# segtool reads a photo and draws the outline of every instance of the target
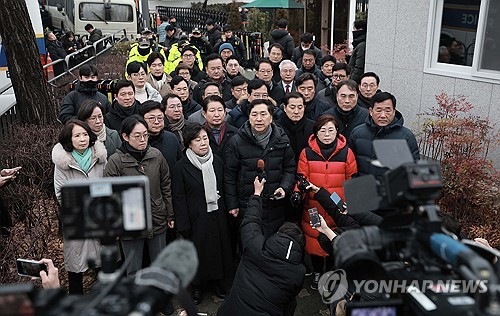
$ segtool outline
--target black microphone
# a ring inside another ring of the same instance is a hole
[[[176,240],[168,245],[158,256],[152,263],[150,267],[137,271],[135,278],[135,284],[141,286],[137,293],[137,302],[129,315],[137,316],[140,315],[155,315],[163,310],[167,303],[171,301],[172,296],[178,294],[181,289],[187,287],[193,279],[198,269],[198,263],[197,253],[194,245],[191,241],[183,240]]]
[[[257,174],[259,181],[261,181],[267,177],[265,170],[265,163],[263,159],[259,159],[257,163]]]

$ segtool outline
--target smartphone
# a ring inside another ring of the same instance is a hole
[[[344,203],[340,196],[335,192],[333,192],[330,197],[331,199],[336,205],[340,212],[344,212],[345,210]]]
[[[47,266],[44,264],[34,260],[21,259],[17,259],[16,261],[17,271],[19,275],[23,276],[36,277],[40,278],[40,272],[44,270],[47,274],[48,273]]]
[[[308,213],[312,224],[312,227],[317,227],[321,226],[321,221],[318,213],[317,208],[310,208],[312,209],[308,209]]]

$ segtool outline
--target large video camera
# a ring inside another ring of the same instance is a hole
[[[61,215],[65,239],[99,239],[106,242],[116,240],[116,237],[129,237],[133,238],[144,236],[152,227],[152,221],[150,205],[150,194],[148,177],[142,176],[138,177],[119,177],[95,179],[91,181],[85,180],[69,180],[62,188],[62,211]]]
[[[64,239],[99,239],[102,245],[101,256],[102,268],[98,275],[98,280],[89,293],[83,296],[77,295],[67,296],[62,289],[37,291],[32,284],[4,286],[0,288],[0,311],[17,316],[29,307],[33,315],[128,315],[132,313],[139,315],[155,315],[162,311],[173,296],[181,292],[193,279],[199,266],[195,247],[190,241],[178,240],[169,244],[148,267],[138,271],[133,279],[123,277],[131,258],[125,261],[120,270],[116,272],[117,254],[117,239],[144,237],[152,228],[152,221],[148,178],[143,175],[133,177],[118,177],[87,180],[70,180],[62,188],[62,204],[61,219],[63,227]],[[193,304],[188,301],[181,302],[194,315]]]
[[[386,217],[380,227],[370,226],[345,232],[334,240],[334,267],[346,275],[347,283],[344,287],[343,297],[348,299],[346,306],[347,315],[451,315],[455,313],[464,313],[468,315],[500,315],[500,291],[498,276],[489,260],[499,253],[473,242],[460,242],[443,228],[438,214],[439,208],[433,202],[439,196],[442,185],[440,169],[438,162],[424,161],[414,163],[405,140],[375,140],[373,145],[378,159],[375,163],[387,170],[378,181],[372,176],[366,176],[347,181],[344,186],[349,213],[353,214],[381,208],[392,209],[391,215]]]

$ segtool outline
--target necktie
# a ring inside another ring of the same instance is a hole
[[[286,89],[285,90],[286,94],[289,94],[290,92],[290,86],[288,85],[286,85]]]

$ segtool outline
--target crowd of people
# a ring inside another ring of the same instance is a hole
[[[143,175],[149,178],[153,229],[140,239],[120,239],[120,250],[125,259],[135,252],[126,274],[132,277],[142,266],[147,252],[151,262],[173,238],[180,237],[192,240],[196,247],[200,264],[192,289],[193,300],[199,304],[208,285],[223,302],[218,315],[255,314],[292,315],[296,306],[295,297],[302,288],[305,275],[312,275],[311,288],[316,291],[321,274],[332,267],[332,250],[325,250],[317,239],[323,234],[331,240],[344,230],[381,223],[378,215],[360,219],[335,209],[328,196],[335,192],[345,201],[343,181],[369,173],[380,179],[381,171],[370,163],[377,158],[373,148],[374,139],[406,139],[415,161],[420,158],[418,144],[412,131],[404,126],[403,114],[398,110],[395,95],[379,89],[382,80],[376,73],[364,71],[365,21],[355,21],[355,49],[349,63],[339,62],[331,55],[322,53],[309,33],[302,34],[297,48],[287,30],[287,20],[280,20],[272,33],[269,57],[257,62],[254,78],[248,78],[240,65],[245,58],[245,47],[228,26],[222,28],[210,19],[206,21],[207,38],[203,38],[199,29],[191,30],[190,37],[176,26],[175,17],[169,17],[158,27],[158,35],[144,29],[138,43],[132,46],[124,71],[126,78],[116,83],[112,102],[97,90],[98,72],[93,65],[80,66],[77,88],[68,94],[61,105],[59,119],[64,125],[52,154],[55,169],[54,188],[59,200],[62,185],[68,180]],[[74,241],[64,240],[64,258],[69,277],[69,293],[83,293],[82,273],[88,269],[87,259],[99,259],[100,245],[96,240]],[[297,172],[311,182],[299,205],[290,202],[290,196],[297,191]],[[311,227],[308,209],[317,208],[322,226]],[[229,293],[223,280],[235,278]],[[305,267],[304,254],[310,255],[312,267]],[[165,313],[173,313],[170,304]]]

